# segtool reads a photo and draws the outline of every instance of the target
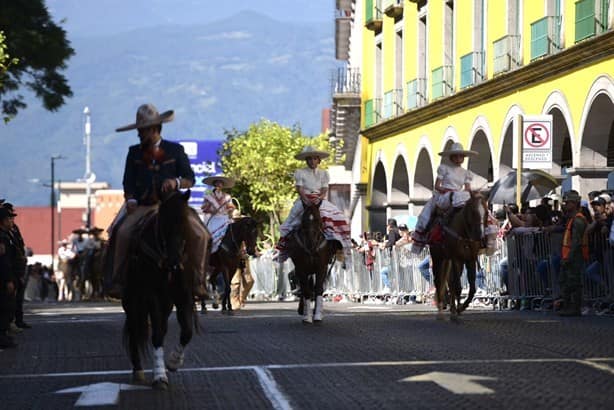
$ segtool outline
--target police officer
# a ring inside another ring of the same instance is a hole
[[[15,245],[15,251],[16,255],[14,263],[14,274],[16,278],[16,298],[15,323],[16,327],[23,329],[30,328],[32,327],[23,320],[24,313],[23,311],[24,297],[26,285],[26,279],[27,259],[25,242],[18,226],[15,222],[15,218],[17,215],[12,204],[10,203],[4,203],[3,206],[8,209],[11,215],[10,220],[12,225],[9,233]]]
[[[582,280],[581,276],[589,256],[588,238],[587,231],[588,222],[580,210],[581,198],[578,192],[574,190],[569,190],[563,197],[563,209],[568,217],[563,239],[561,258],[561,266],[559,279],[563,301],[563,308],[557,313],[562,316],[580,316],[582,304]]]
[[[0,205],[0,348],[13,348],[17,346],[8,332],[10,327],[10,323],[15,313],[16,279],[12,266],[15,259],[15,245],[12,240],[10,234],[12,213],[6,208]]]

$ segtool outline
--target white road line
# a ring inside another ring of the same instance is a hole
[[[253,370],[257,367],[270,370],[277,369],[318,368],[341,367],[398,366],[422,366],[468,364],[513,364],[536,363],[576,363],[589,365],[603,371],[606,366],[600,366],[600,362],[614,362],[614,357],[603,357],[599,358],[587,358],[583,359],[571,358],[518,359],[487,359],[465,360],[396,361],[352,362],[289,364],[275,364],[256,366],[251,365],[243,366],[211,367],[189,368],[179,369],[179,372],[213,372]],[[73,372],[55,373],[29,374],[10,374],[0,375],[0,380],[5,379],[60,377],[91,376],[120,375],[128,375],[132,373],[131,370],[112,370],[108,371]]]
[[[604,364],[599,363],[595,361],[591,361],[590,359],[588,360],[578,360],[578,363],[580,363],[588,366],[605,372],[611,374],[609,375],[614,375],[614,368],[611,367]]]
[[[274,409],[279,410],[288,410],[292,409],[288,401],[285,396],[280,390],[271,372],[265,367],[256,366],[252,369],[256,374],[266,396],[271,403]]]

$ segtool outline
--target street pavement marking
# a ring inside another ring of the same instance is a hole
[[[433,382],[445,389],[455,394],[494,394],[495,391],[480,384],[474,381],[488,381],[497,380],[497,378],[475,375],[446,372],[431,372],[425,374],[407,377],[403,379],[399,380],[399,382]]]
[[[279,410],[289,410],[292,408],[285,396],[280,390],[271,372],[265,367],[256,366],[253,369],[265,394],[271,403],[274,409]]]
[[[257,368],[272,370],[307,368],[350,367],[393,366],[422,366],[468,364],[513,364],[536,363],[575,363],[588,365],[600,370],[613,371],[607,366],[599,362],[610,362],[614,363],[614,357],[601,357],[599,358],[587,358],[583,359],[573,358],[516,359],[486,359],[464,360],[435,360],[389,361],[353,362],[309,363],[283,364],[274,364],[255,366],[251,365],[239,366],[213,367],[186,368],[177,370],[180,372],[206,372],[235,371],[248,370],[253,371]],[[133,372],[130,370],[110,370],[108,371],[98,371],[28,374],[8,374],[0,375],[0,380],[5,379],[60,377],[93,376],[124,375],[129,375]]]
[[[614,368],[611,367],[604,364],[599,363],[595,360],[591,361],[592,360],[578,360],[578,363],[580,363],[596,369],[604,371],[612,375],[614,375]]]

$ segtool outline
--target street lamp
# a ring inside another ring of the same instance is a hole
[[[50,198],[51,218],[51,244],[50,242],[51,250],[51,268],[53,272],[55,268],[55,251],[56,247],[55,240],[55,185],[54,187],[55,179],[55,161],[61,159],[66,158],[61,155],[51,155],[51,194]]]

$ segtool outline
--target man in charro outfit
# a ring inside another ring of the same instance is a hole
[[[130,147],[126,160],[123,182],[125,203],[122,209],[109,229],[114,250],[113,273],[115,285],[109,294],[115,298],[122,285],[127,266],[129,245],[139,221],[150,211],[157,210],[161,195],[175,190],[191,188],[194,183],[194,173],[182,145],[161,138],[162,123],[173,121],[174,114],[172,110],[161,113],[150,103],[139,106],[136,116],[136,122],[116,129],[119,132],[137,129],[140,143]],[[201,297],[205,294],[204,287],[204,274],[210,234],[202,223],[196,212],[190,212],[190,228],[186,242],[186,249],[188,260],[185,267],[194,273],[194,294]]]
[[[563,195],[563,207],[564,211],[569,218],[566,227],[563,238],[560,275],[559,280],[563,302],[563,308],[557,313],[562,316],[580,316],[582,304],[582,272],[584,272],[585,264],[589,257],[589,253],[587,229],[588,223],[586,218],[580,210],[581,197],[576,190],[571,190]]]

